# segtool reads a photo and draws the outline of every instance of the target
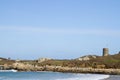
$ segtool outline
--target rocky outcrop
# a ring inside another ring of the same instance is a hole
[[[95,55],[89,55],[85,56],[75,59],[81,61],[85,61],[97,58],[97,56]]]
[[[13,64],[13,68],[18,70],[19,71],[37,71],[42,70],[41,67],[40,67],[33,65],[24,63],[18,62],[17,62]]]
[[[55,66],[47,66],[49,65],[43,66],[38,66],[27,64],[19,63],[15,63],[13,64],[14,68],[15,69],[16,69],[20,71],[48,71],[61,72],[65,72],[80,73],[92,73],[107,74],[120,74],[120,69],[104,69],[90,68],[83,68],[73,67],[69,67]]]

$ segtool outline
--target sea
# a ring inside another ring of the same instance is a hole
[[[111,75],[97,74],[87,74],[73,73],[67,73],[53,72],[0,72],[0,80],[120,80],[120,76],[116,75],[115,77],[115,75]]]

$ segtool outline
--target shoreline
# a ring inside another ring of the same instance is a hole
[[[120,75],[120,69],[104,69],[90,68],[82,68],[72,67],[68,67],[54,66],[44,66],[40,67],[42,66],[38,67],[31,67],[21,68],[18,66],[13,69],[15,69],[19,71],[26,71],[24,72],[31,71],[35,72],[44,71],[58,72],[69,73],[84,73],[97,74],[103,74],[116,75]]]

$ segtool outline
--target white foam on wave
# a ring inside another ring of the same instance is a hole
[[[75,74],[74,77],[67,78],[59,79],[55,79],[58,80],[98,80],[105,79],[110,77],[110,75],[106,75],[94,74]]]

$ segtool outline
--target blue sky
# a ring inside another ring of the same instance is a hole
[[[93,54],[98,55],[102,55],[102,48],[107,46],[110,50],[110,54],[118,53],[120,50],[120,4],[119,6],[120,0],[0,0],[0,56],[3,57],[10,57],[14,59],[36,59],[42,57],[56,58],[63,59],[71,59],[79,57],[85,55]]]

